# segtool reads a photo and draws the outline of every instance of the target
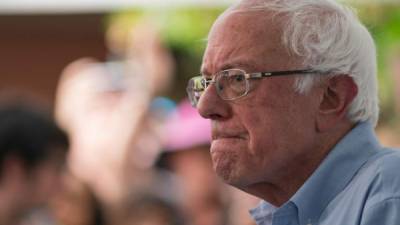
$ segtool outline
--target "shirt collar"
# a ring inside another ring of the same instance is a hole
[[[299,221],[301,225],[306,224],[313,224],[317,222],[321,214],[331,200],[343,190],[357,172],[367,160],[381,148],[379,143],[374,133],[374,130],[371,124],[367,122],[360,123],[341,139],[331,151],[312,175],[295,194],[290,200],[298,207]]]
[[[249,210],[250,214],[257,224],[261,224],[265,221],[269,221],[266,223],[272,224],[273,215],[276,211],[278,208],[271,204],[263,200],[261,200],[257,207]]]

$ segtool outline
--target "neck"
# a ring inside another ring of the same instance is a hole
[[[246,192],[256,196],[264,200],[277,207],[281,206],[289,200],[301,187],[320,165],[325,158],[338,142],[352,129],[353,125],[349,124],[347,126],[343,126],[337,129],[319,135],[314,139],[323,144],[314,145],[305,151],[310,152],[301,158],[297,158],[280,174],[277,179],[260,182],[240,189]]]
[[[263,199],[273,205],[277,207],[281,206],[289,200],[301,187],[312,174],[316,170],[323,159],[326,155],[325,153],[318,161],[314,160],[309,162],[304,163],[299,163],[302,167],[300,170],[298,166],[292,166],[285,171],[285,173],[280,175],[279,179],[270,181],[257,183],[243,189],[244,191]]]

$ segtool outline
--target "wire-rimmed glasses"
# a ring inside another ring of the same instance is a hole
[[[241,69],[228,69],[219,72],[212,77],[214,78],[207,78],[203,76],[197,76],[190,79],[188,83],[186,91],[187,91],[189,99],[192,105],[192,106],[196,107],[202,95],[206,89],[210,84],[214,84],[218,95],[221,99],[229,101],[237,99],[246,96],[250,90],[250,86],[249,79],[259,79],[267,77],[287,75],[300,74],[310,74],[316,72],[312,70],[297,70],[285,71],[263,72],[247,73]]]

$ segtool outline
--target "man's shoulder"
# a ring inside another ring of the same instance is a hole
[[[388,148],[382,148],[379,153],[378,153],[369,159],[365,166],[372,168],[370,169],[375,169],[376,175],[383,177],[381,178],[400,177],[400,149]]]
[[[382,148],[375,151],[361,167],[346,186],[329,204],[320,218],[322,224],[360,224],[360,220],[364,220],[365,216],[369,216],[384,205],[392,207],[394,205],[400,208],[400,150],[386,148]]]
[[[362,170],[365,176],[369,176],[368,200],[366,203],[371,206],[378,203],[395,198],[400,198],[400,150],[391,148],[383,148],[381,151],[370,159]]]

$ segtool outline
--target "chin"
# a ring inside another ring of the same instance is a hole
[[[229,173],[223,173],[217,172],[218,175],[223,182],[231,186],[241,189],[243,189],[249,186],[249,185],[243,177],[237,174],[236,174],[232,171]]]
[[[229,183],[229,182],[233,177],[236,162],[235,157],[232,157],[232,155],[226,154],[219,152],[213,152],[211,155],[212,160],[213,164],[214,170],[219,177],[225,182]]]
[[[215,162],[213,157],[213,164],[214,170],[215,172],[222,181],[227,184],[240,189],[245,189],[250,186],[251,186],[255,183],[251,176],[254,174],[249,174],[244,171],[243,169],[236,160],[230,160],[230,158],[223,158],[216,161]]]
[[[243,178],[240,173],[241,167],[242,169],[241,163],[242,151],[246,146],[241,139],[239,144],[237,139],[224,139],[222,140],[213,141],[210,148],[211,158],[213,163],[213,167],[215,172],[224,182],[233,186],[239,185],[243,182]],[[230,143],[234,141],[236,143]]]
[[[223,182],[232,186],[237,187],[246,186],[245,183],[244,178],[240,173],[239,169],[240,167],[237,162],[238,162],[236,157],[232,157],[232,154],[228,157],[224,157],[223,155],[217,155],[212,155],[214,171]]]

